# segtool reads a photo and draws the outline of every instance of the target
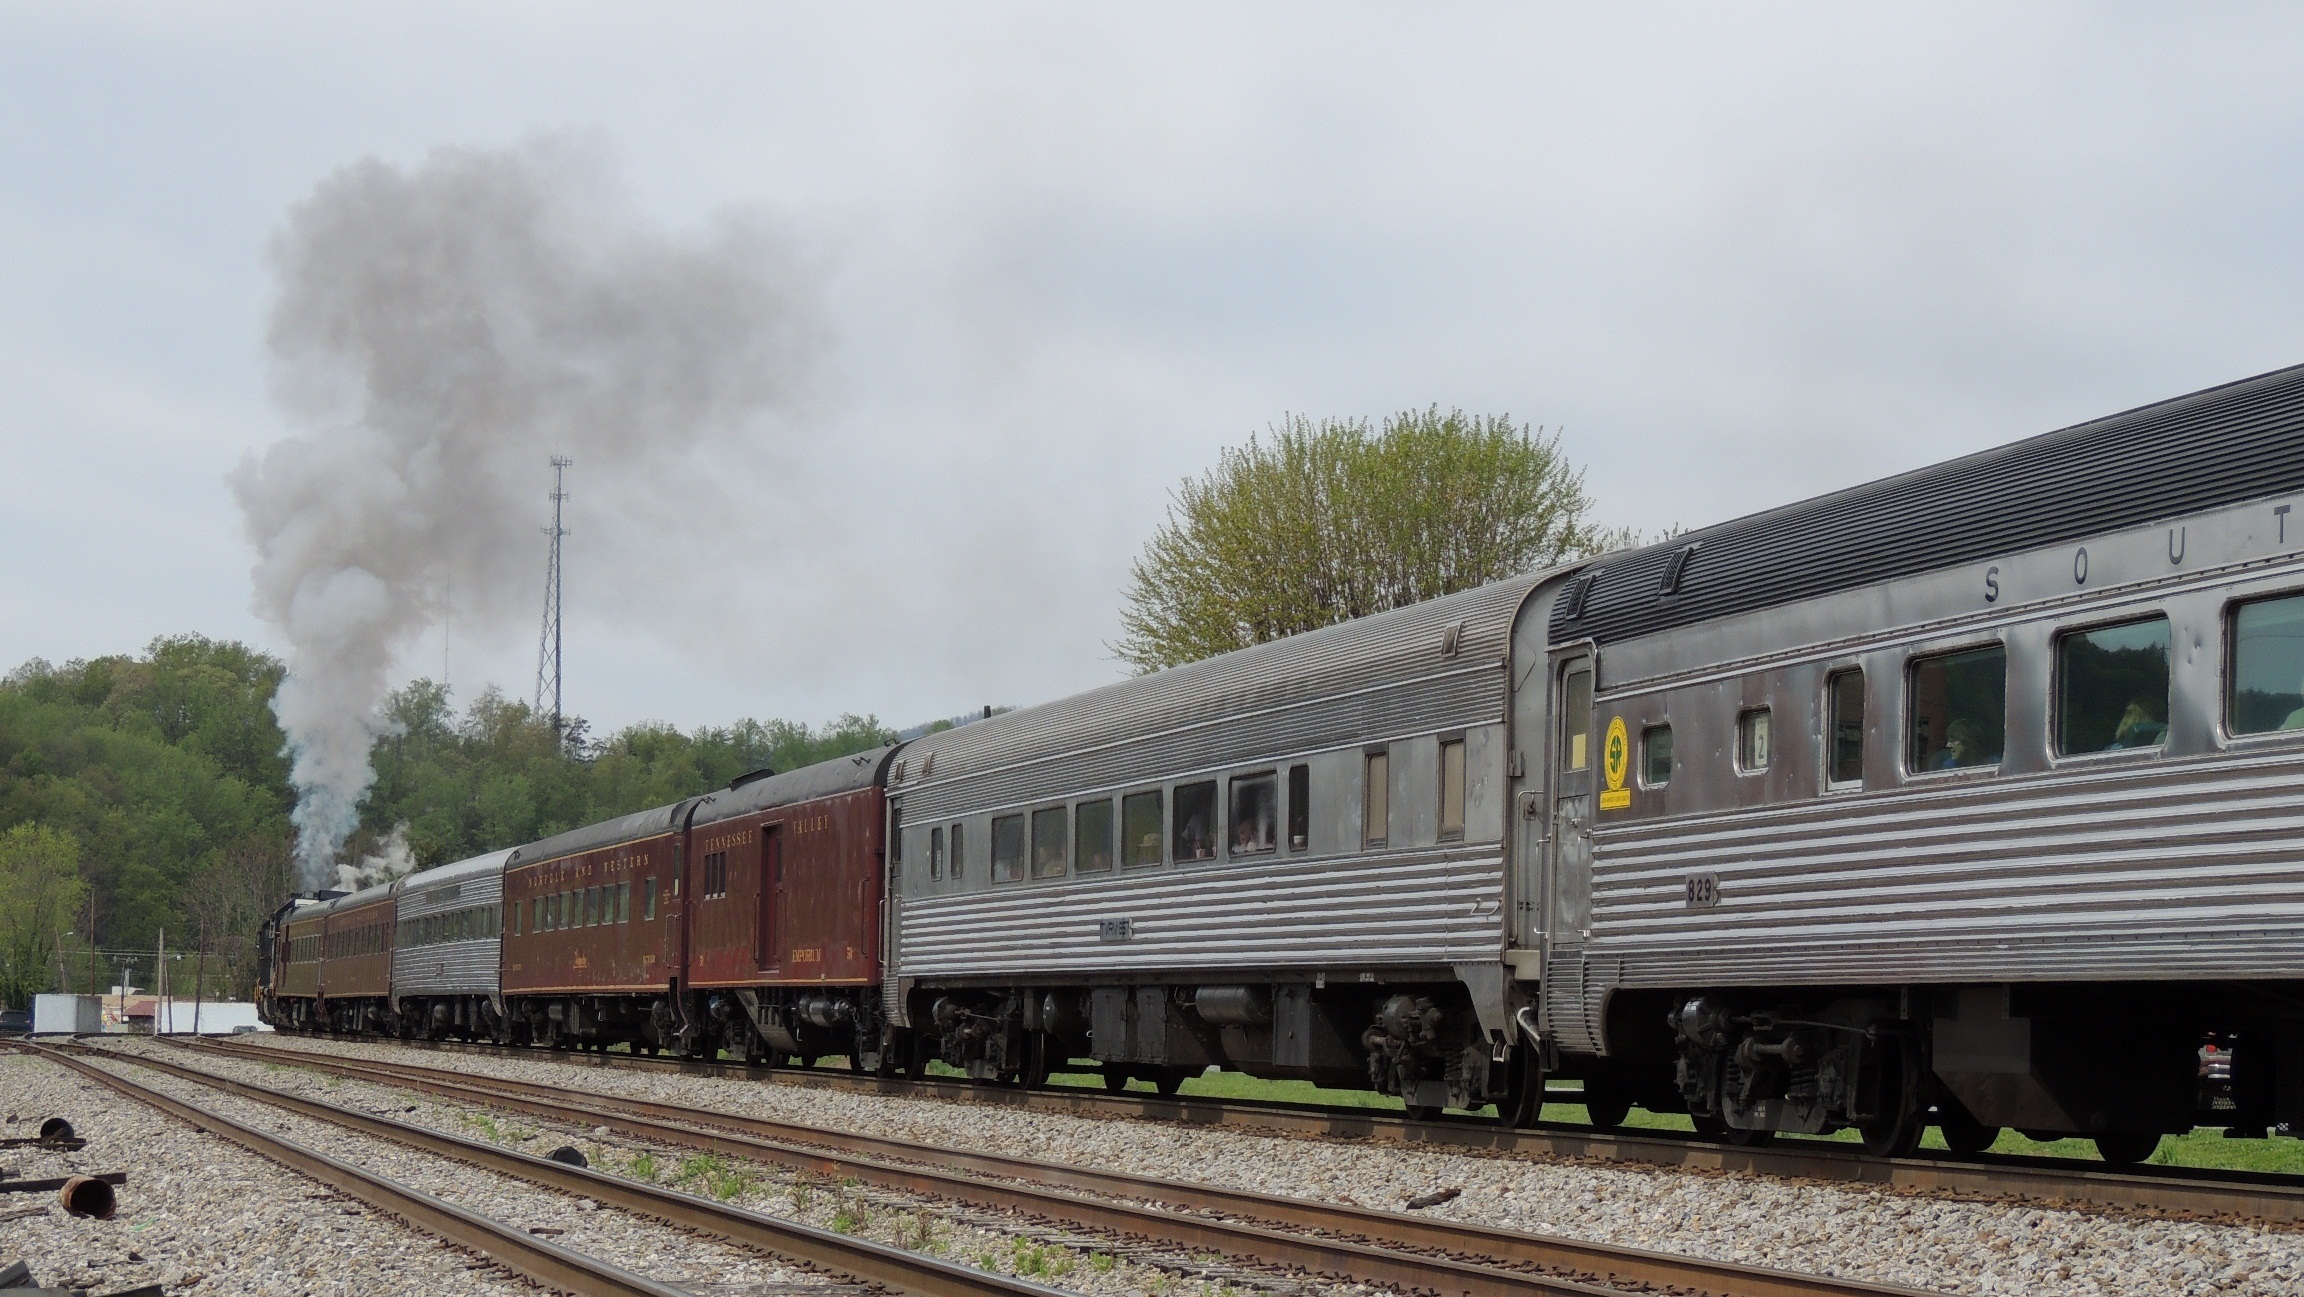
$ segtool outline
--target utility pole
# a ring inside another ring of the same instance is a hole
[[[573,462],[570,458],[556,455],[550,460],[555,472],[552,523],[545,531],[550,540],[542,629],[540,641],[534,710],[539,715],[548,717],[557,741],[564,737],[561,693],[561,637],[562,540],[568,533],[562,525],[562,507],[567,495],[563,488],[565,468]]]

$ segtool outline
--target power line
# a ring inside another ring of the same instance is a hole
[[[562,507],[567,495],[563,488],[565,468],[573,462],[569,457],[555,456],[550,460],[555,472],[552,525],[544,529],[550,540],[543,618],[539,652],[534,708],[538,715],[548,715],[556,740],[563,737],[561,647],[562,540],[568,533],[562,525]]]

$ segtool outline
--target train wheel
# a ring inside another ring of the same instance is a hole
[[[1410,1103],[1405,1105],[1405,1115],[1409,1121],[1430,1122],[1439,1120],[1442,1114],[1441,1106]]]
[[[1948,1150],[1961,1154],[1974,1154],[1990,1149],[2001,1133],[2001,1127],[1983,1125],[1956,1101],[1949,1100],[1938,1107],[1937,1124]]]
[[[1028,1089],[1038,1089],[1046,1086],[1052,1073],[1049,1042],[1046,1033],[1036,1031],[1029,1034],[1026,1046],[1026,1054],[1019,1080],[1022,1087]]]
[[[1182,1084],[1188,1079],[1201,1073],[1204,1069],[1181,1066],[1172,1066],[1160,1069],[1153,1078],[1156,1089],[1161,1096],[1173,1096],[1178,1093]]]
[[[1509,1068],[1508,1094],[1505,1107],[1500,1109],[1507,1124],[1518,1127],[1532,1127],[1540,1121],[1545,1101],[1546,1076],[1535,1048],[1523,1045],[1515,1050]]]
[[[1918,1145],[1925,1124],[1917,1050],[1904,1042],[1892,1039],[1882,1043],[1879,1115],[1858,1125],[1867,1153],[1877,1157],[1901,1157],[1910,1155]]]
[[[2093,1140],[2103,1161],[2112,1165],[2131,1165],[2142,1162],[2156,1150],[2162,1137],[2157,1133],[2117,1132],[2096,1135]]]
[[[1585,1104],[1590,1123],[1597,1130],[1612,1131],[1621,1127],[1632,1106],[1631,1100],[1613,1088],[1606,1086],[1597,1087],[1590,1081],[1586,1081]]]
[[[1129,1069],[1108,1063],[1103,1068],[1103,1077],[1105,1089],[1109,1092],[1121,1092],[1127,1089],[1131,1074]]]

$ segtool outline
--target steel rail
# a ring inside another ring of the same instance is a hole
[[[49,1046],[33,1045],[25,1048],[121,1094],[181,1119],[200,1132],[216,1135],[357,1200],[517,1272],[551,1289],[604,1297],[685,1297],[684,1291],[575,1252],[269,1132],[261,1131],[188,1101],[154,1090]]]
[[[937,1078],[915,1081],[830,1070],[755,1067],[729,1062],[343,1035],[327,1039],[591,1066],[672,1072],[1071,1113],[1276,1131],[1320,1137],[1458,1148],[1727,1172],[2072,1207],[2114,1207],[2147,1213],[2230,1217],[2274,1223],[2304,1224],[2304,1177],[2276,1173],[2137,1165],[2113,1168],[2094,1162],[2011,1154],[1936,1155],[1883,1159],[1824,1141],[1790,1140],[1763,1147],[1741,1147],[1668,1132],[1609,1132],[1553,1124],[1521,1129],[1474,1115],[1419,1122],[1371,1110],[1054,1087],[1032,1090]]]
[[[1073,1297],[1057,1289],[578,1167],[209,1073],[141,1054],[76,1047],[82,1052],[157,1071],[241,1097],[631,1212],[653,1217],[734,1243],[923,1297]],[[528,1238],[528,1245],[618,1276],[623,1287],[573,1286],[577,1292],[646,1293],[654,1297],[687,1297],[686,1293]],[[49,1055],[125,1089],[134,1084],[80,1060]],[[301,1151],[347,1173],[382,1179],[305,1149]],[[505,1229],[432,1198],[436,1206],[480,1225]],[[278,1139],[235,1124],[235,1128],[267,1141]],[[227,1121],[209,1113],[193,1122]]]
[[[627,1135],[865,1181],[905,1192],[954,1198],[1258,1260],[1316,1269],[1330,1240],[1136,1206],[1142,1202],[1322,1233],[1392,1252],[1389,1258],[1357,1246],[1343,1258],[1346,1278],[1386,1284],[1424,1271],[1426,1287],[1441,1258],[1472,1258],[1577,1275],[1598,1282],[1751,1297],[1844,1297],[1916,1294],[1919,1290],[1818,1276],[1182,1181],[1112,1173],[1066,1164],[945,1147],[482,1075],[367,1060],[301,1058],[297,1064],[324,1073],[579,1125],[605,1125]],[[199,1053],[273,1063],[282,1051],[216,1042],[199,1046]],[[1021,1183],[1012,1186],[974,1178],[989,1175]],[[1060,1189],[1083,1190],[1104,1197],[1084,1199]],[[1495,1282],[1494,1277],[1466,1272],[1465,1279]],[[710,1134],[699,1124],[741,1134]]]

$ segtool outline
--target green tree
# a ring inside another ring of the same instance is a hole
[[[80,845],[72,834],[43,824],[22,823],[0,832],[0,1002],[26,1008],[32,995],[56,985],[62,974],[62,941],[71,928],[86,894],[80,874]]]
[[[1559,438],[1500,417],[1433,408],[1390,416],[1373,429],[1367,421],[1291,419],[1223,455],[1217,468],[1179,485],[1165,521],[1132,567],[1116,655],[1142,673],[1157,670],[1469,588],[1622,544],[1626,536],[1592,526],[1581,472],[1560,453]]]

